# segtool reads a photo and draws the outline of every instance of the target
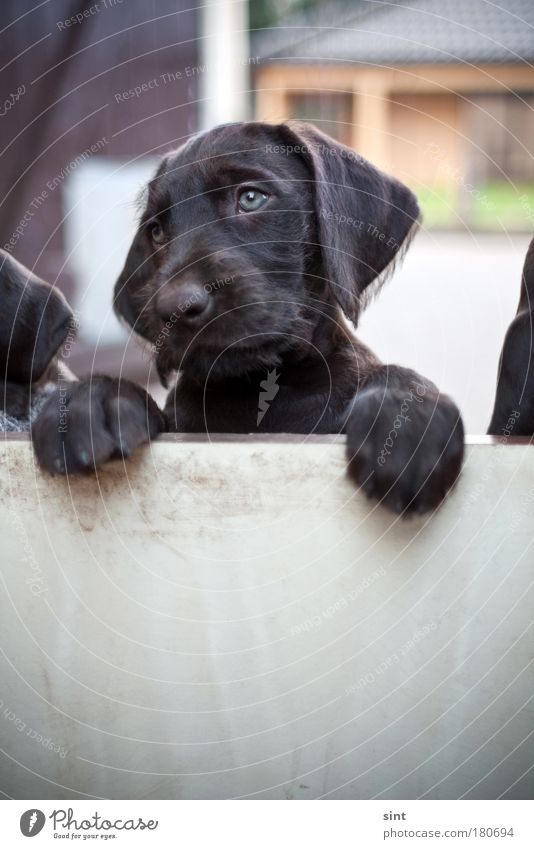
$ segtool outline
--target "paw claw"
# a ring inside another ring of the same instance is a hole
[[[58,428],[59,390],[50,397],[43,407],[32,427],[34,447],[39,465],[53,474],[75,474],[91,471],[103,465],[108,459],[120,456],[127,458],[139,444],[155,437],[163,428],[164,419],[156,404],[144,390],[127,381],[120,381],[102,376],[85,381],[73,383],[68,393],[69,428]],[[121,417],[126,435],[121,432]]]

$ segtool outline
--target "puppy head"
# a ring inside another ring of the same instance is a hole
[[[287,352],[303,353],[311,348],[318,325],[326,319],[334,328],[340,309],[356,323],[365,290],[393,261],[418,219],[419,211],[415,197],[404,185],[377,170],[354,152],[311,127],[252,123],[225,125],[196,136],[164,159],[148,188],[145,208],[124,268],[115,286],[115,309],[137,332],[151,343],[162,380],[171,370],[182,369],[200,378],[241,374],[278,365]]]
[[[72,318],[72,313],[63,295],[31,272],[4,250],[0,250],[0,289],[3,307],[0,313],[0,356],[1,380],[24,384],[38,381],[43,375],[50,362],[67,336]]]

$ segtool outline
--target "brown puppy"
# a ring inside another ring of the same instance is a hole
[[[383,364],[356,339],[346,317],[355,325],[372,284],[381,281],[412,237],[420,216],[416,198],[406,186],[379,171],[362,157],[311,127],[248,123],[223,126],[197,136],[164,159],[149,187],[141,222],[115,290],[115,310],[151,345],[157,369],[163,381],[178,373],[167,400],[164,418],[140,389],[104,379],[75,388],[69,400],[69,431],[58,435],[55,402],[49,401],[36,427],[35,446],[40,463],[49,471],[80,471],[130,449],[165,428],[175,431],[346,433],[349,470],[356,483],[397,512],[434,509],[458,476],[463,456],[463,428],[457,407],[428,381],[409,369]],[[129,415],[117,415],[124,404]]]

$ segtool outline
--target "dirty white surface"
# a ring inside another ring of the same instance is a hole
[[[461,483],[434,517],[404,522],[367,503],[345,478],[342,441],[158,441],[127,464],[113,463],[94,479],[46,479],[35,468],[29,443],[20,437],[1,444],[0,719],[0,791],[14,798],[417,798],[532,798],[533,728],[532,622],[534,451],[526,446],[471,445]]]

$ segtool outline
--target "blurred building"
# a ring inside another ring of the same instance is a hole
[[[260,57],[255,72],[257,118],[274,121],[292,118],[309,120],[412,186],[422,202],[427,224],[451,227],[532,229],[534,204],[534,158],[531,151],[534,131],[534,5],[533,0],[499,0],[498,4],[481,0],[349,0],[345,2],[320,2],[315,9],[280,21],[276,27],[256,32],[252,50]]]
[[[139,364],[133,347],[126,361],[118,344],[104,335],[100,340],[91,332],[90,321],[98,323],[111,308],[111,284],[125,257],[124,232],[136,218],[135,195],[159,155],[178,144],[198,128],[198,89],[202,70],[197,53],[198,14],[195,0],[149,0],[142,2],[119,0],[78,1],[60,0],[37,4],[28,0],[3,0],[0,12],[0,46],[2,55],[0,129],[2,135],[0,181],[0,244],[50,282],[58,284],[76,308],[86,313],[79,332],[83,340],[72,355],[71,367],[80,374],[94,367],[136,375]]]

